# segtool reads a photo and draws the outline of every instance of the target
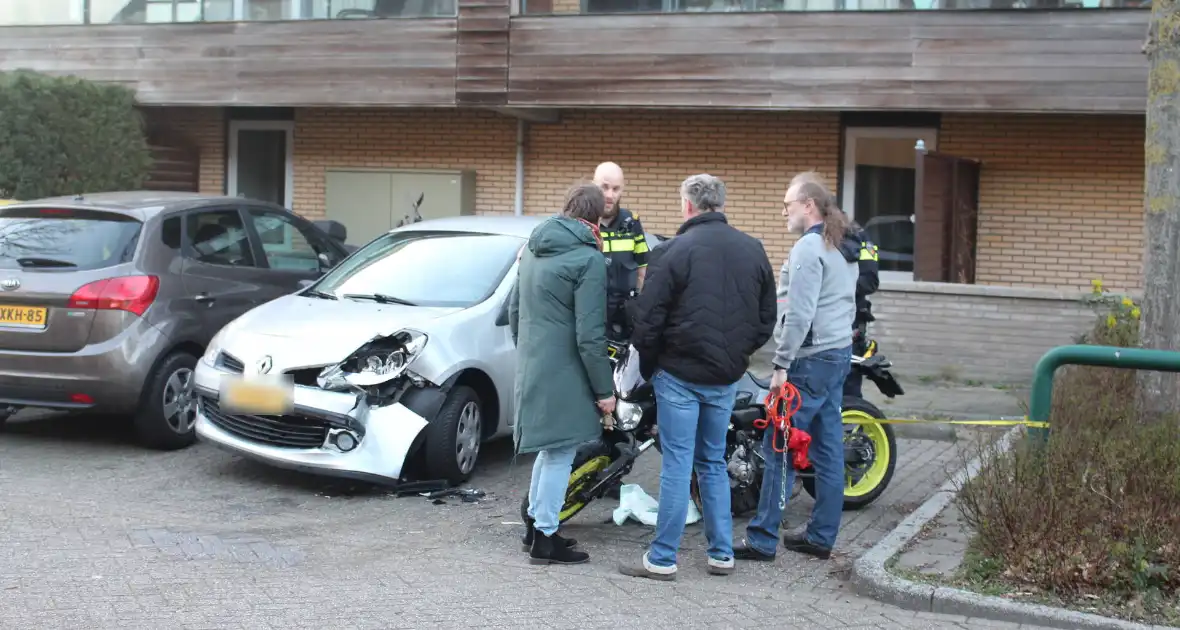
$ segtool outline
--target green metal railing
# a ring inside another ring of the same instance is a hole
[[[1180,352],[1108,346],[1084,345],[1058,346],[1048,351],[1036,364],[1029,402],[1029,421],[1049,423],[1052,405],[1052,397],[1055,373],[1058,368],[1067,365],[1077,365],[1180,373]],[[1036,428],[1029,430],[1030,436],[1047,439],[1049,429]]]

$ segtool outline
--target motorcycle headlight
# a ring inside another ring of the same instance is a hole
[[[635,429],[639,424],[643,416],[643,408],[638,404],[625,401],[619,401],[616,406],[615,410],[615,414],[619,429],[623,431],[630,431]]]
[[[376,339],[367,343],[340,363],[326,368],[318,376],[317,381],[323,389],[341,389],[347,386],[367,387],[384,383],[401,376],[421,353],[429,339],[425,333],[407,329],[390,336]]]

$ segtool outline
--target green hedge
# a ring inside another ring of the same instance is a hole
[[[56,77],[29,71],[0,72],[0,197],[28,200],[51,196],[140,189],[146,179],[153,162],[145,136],[142,118],[136,107],[134,91],[120,85],[99,83],[71,77]]]

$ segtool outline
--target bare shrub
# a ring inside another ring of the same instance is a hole
[[[979,475],[960,489],[959,503],[965,519],[977,532],[973,548],[1001,573],[993,577],[1049,591],[1066,598],[1084,595],[1117,596],[1130,600],[1150,591],[1174,598],[1180,591],[1180,423],[1173,418],[1157,423],[1140,423],[1135,412],[1135,371],[1104,368],[1074,367],[1060,370],[1055,381],[1050,438],[1046,444],[1028,436],[1006,453],[990,452]],[[1094,328],[1078,342],[1125,347],[1138,347],[1139,308],[1130,299],[1107,295],[1097,282],[1091,300],[1099,312]]]

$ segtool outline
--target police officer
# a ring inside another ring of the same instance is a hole
[[[867,324],[875,320],[871,312],[871,303],[866,297],[879,289],[879,272],[878,248],[869,238],[867,233],[853,221],[845,235],[845,241],[851,240],[859,251],[858,268],[859,273],[856,288],[856,311],[853,326],[853,351],[856,356],[863,356],[868,349]],[[862,397],[862,387],[863,377],[854,370],[849,372],[844,385],[844,396]]]
[[[605,199],[605,209],[600,223],[603,251],[608,263],[608,337],[620,341],[628,339],[631,331],[630,319],[627,315],[626,306],[630,298],[636,295],[642,288],[647,262],[648,248],[643,227],[637,215],[619,206],[625,183],[622,169],[614,162],[604,162],[595,169],[593,181],[603,191]]]

